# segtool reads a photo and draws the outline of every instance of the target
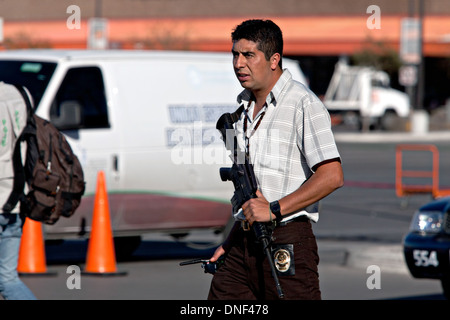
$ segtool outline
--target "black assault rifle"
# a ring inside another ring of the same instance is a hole
[[[238,120],[243,109],[242,105],[234,114],[226,113],[221,116],[217,122],[216,127],[221,133],[222,137],[227,149],[233,153],[233,164],[231,168],[220,168],[220,176],[223,181],[232,181],[235,189],[231,202],[233,208],[233,212],[237,212],[245,202],[253,198],[257,198],[256,194],[257,186],[255,175],[253,170],[253,166],[246,155],[243,159],[238,159],[237,146],[237,139],[234,131],[233,124]],[[272,239],[267,227],[264,223],[256,222],[251,226],[258,241],[263,244],[263,249],[269,262],[279,298],[283,298],[284,296],[277,274],[271,253],[270,243]]]

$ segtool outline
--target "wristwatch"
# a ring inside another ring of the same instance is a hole
[[[270,203],[270,209],[271,213],[273,213],[276,217],[275,221],[278,223],[282,220],[282,216],[280,211],[281,211],[280,205],[278,201],[274,201]]]

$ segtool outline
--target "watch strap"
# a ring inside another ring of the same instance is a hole
[[[270,212],[274,214],[276,218],[275,220],[276,222],[280,222],[282,220],[281,209],[278,201],[274,201],[270,203]]]

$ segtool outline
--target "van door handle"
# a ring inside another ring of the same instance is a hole
[[[118,155],[114,155],[113,158],[113,170],[114,172],[118,172]]]

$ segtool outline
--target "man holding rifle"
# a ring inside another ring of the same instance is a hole
[[[215,252],[209,263],[219,260],[220,256],[225,256],[225,262],[215,273],[212,281],[208,299],[277,299],[281,297],[288,299],[320,299],[317,244],[309,221],[318,221],[318,201],[343,185],[343,174],[339,155],[331,129],[329,114],[319,99],[308,89],[294,80],[288,70],[282,70],[282,56],[283,44],[282,33],[278,26],[269,20],[246,20],[232,32],[232,43],[233,65],[236,75],[244,90],[237,99],[241,107],[234,128],[239,159],[249,159],[254,172],[257,188],[254,196],[241,205],[240,210],[233,210],[236,221],[226,240]],[[262,243],[255,232],[248,232],[255,225],[262,225],[269,230],[271,259],[266,256]],[[282,296],[274,283],[274,267],[283,291]]]

